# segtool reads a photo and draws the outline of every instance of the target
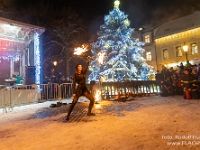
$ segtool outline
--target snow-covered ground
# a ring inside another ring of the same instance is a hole
[[[118,149],[123,150],[136,150],[143,149],[147,150],[180,149],[199,149],[200,145],[200,131],[199,127],[200,121],[200,100],[185,100],[180,96],[168,97],[152,96],[150,97],[137,97],[133,100],[124,102],[120,101],[100,101],[99,104],[95,104],[93,111],[96,113],[96,116],[86,116],[87,110],[88,102],[83,102],[76,105],[69,122],[64,123],[63,120],[66,115],[65,108],[68,109],[69,105],[56,108],[50,108],[49,106],[53,103],[57,103],[57,101],[53,101],[18,107],[14,107],[13,109],[9,109],[7,113],[0,108],[0,150],[53,150],[97,150],[101,149],[114,150]],[[37,117],[39,113],[46,114],[44,117]],[[48,117],[48,113],[54,113],[54,115]],[[70,103],[71,99],[62,102]]]

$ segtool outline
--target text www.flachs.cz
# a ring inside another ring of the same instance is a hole
[[[176,141],[172,142],[167,142],[167,145],[171,146],[175,146],[186,145],[200,145],[200,141],[179,141],[175,142]]]

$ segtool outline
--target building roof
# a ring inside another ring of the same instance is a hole
[[[45,30],[45,28],[38,26],[30,24],[17,21],[13,20],[12,20],[5,18],[0,17],[0,23],[3,24],[8,24],[13,26],[17,26],[23,28],[35,29],[38,34],[41,35]]]
[[[41,35],[45,30],[45,28],[29,24],[12,20],[0,17],[0,52],[1,50],[0,56],[12,56],[16,55],[17,56],[24,50],[25,50],[30,43],[30,42],[34,40],[35,33],[38,33],[36,34]]]
[[[176,32],[181,32],[195,28],[200,27],[200,11],[198,11],[194,13],[180,18],[174,20],[169,22],[167,22],[163,24],[159,27],[158,31],[155,36],[155,39],[159,38],[173,34],[178,33]]]
[[[3,40],[12,41],[20,43],[28,43],[28,44],[32,41],[34,37],[34,33],[38,33],[40,36],[45,30],[45,28],[29,24],[12,20],[0,17],[0,39]]]

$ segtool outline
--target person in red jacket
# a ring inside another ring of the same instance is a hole
[[[69,117],[80,96],[84,96],[90,100],[90,105],[89,103],[88,111],[87,115],[90,116],[94,116],[95,114],[91,112],[92,108],[93,108],[94,102],[95,100],[93,96],[89,91],[87,88],[86,83],[86,74],[91,58],[92,57],[88,56],[87,59],[88,60],[86,64],[86,66],[83,70],[82,67],[82,66],[83,65],[79,64],[76,66],[76,70],[77,70],[73,77],[73,100],[68,111],[68,113],[65,119],[67,122],[69,119]]]

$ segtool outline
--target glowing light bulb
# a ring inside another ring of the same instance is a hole
[[[120,2],[121,1],[117,0],[114,2],[114,8],[119,9]]]
[[[99,58],[98,60],[100,65],[101,64],[102,65],[104,60],[104,56],[105,54],[101,52],[98,53]]]

